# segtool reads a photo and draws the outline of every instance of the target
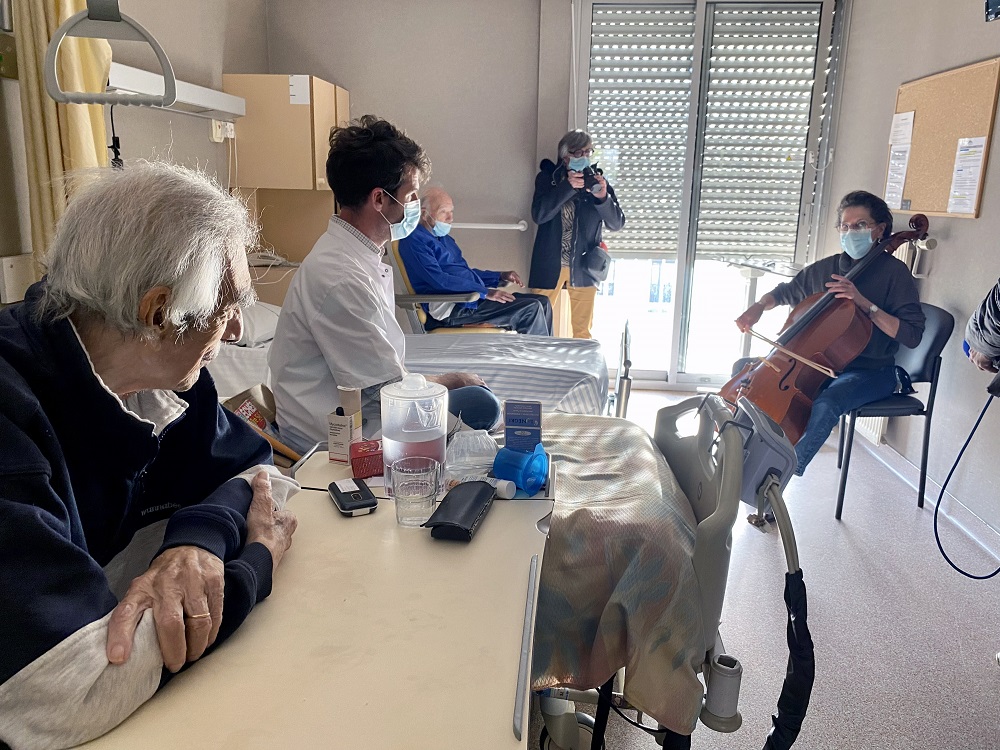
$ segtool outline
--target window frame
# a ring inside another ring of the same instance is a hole
[[[794,262],[803,265],[817,259],[823,226],[828,214],[824,199],[829,190],[830,176],[827,171],[834,150],[839,97],[838,76],[851,0],[651,0],[647,2],[632,0],[572,0],[572,53],[570,87],[569,129],[587,128],[588,117],[593,9],[595,5],[640,5],[694,8],[695,14],[691,84],[692,99],[689,111],[689,135],[686,146],[678,233],[677,274],[671,299],[684,306],[674,314],[670,359],[675,384],[697,386],[722,384],[718,377],[679,371],[680,354],[686,337],[696,238],[694,212],[700,190],[700,160],[706,124],[702,117],[711,60],[711,6],[733,6],[820,5],[816,68],[810,106],[809,129],[806,141],[806,160],[801,188]],[[668,372],[635,371],[636,378],[660,381],[670,380]],[[827,69],[826,76],[821,72],[821,61]],[[829,56],[822,57],[825,46]]]

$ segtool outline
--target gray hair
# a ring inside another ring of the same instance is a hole
[[[568,132],[559,140],[557,158],[560,162],[569,152],[579,150],[588,147],[592,147],[592,140],[590,134],[583,130],[577,129]]]
[[[165,317],[181,333],[189,328],[206,329],[225,296],[240,292],[231,288],[233,260],[257,242],[258,229],[243,203],[203,173],[167,163],[141,161],[124,170],[102,169],[81,173],[81,181],[57,227],[55,237],[46,257],[47,283],[38,314],[48,319],[61,319],[79,313],[95,319],[125,335],[142,337],[150,333],[139,316],[139,303],[148,290],[161,285],[171,289]]]

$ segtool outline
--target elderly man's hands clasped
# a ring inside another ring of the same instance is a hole
[[[215,641],[223,618],[224,562],[214,554],[193,546],[181,546],[167,550],[156,557],[147,571],[133,580],[126,594],[111,615],[108,628],[107,657],[112,664],[121,664],[127,661],[131,653],[135,631],[144,611],[152,609],[159,644],[164,664],[171,672],[176,672],[188,661],[198,660]],[[247,519],[248,527],[247,543],[259,542],[269,550],[275,570],[290,544],[298,521],[290,511],[275,510],[268,473],[261,470],[252,481],[253,497]]]

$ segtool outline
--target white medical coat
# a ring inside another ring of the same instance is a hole
[[[363,389],[404,375],[404,334],[394,316],[394,290],[391,270],[374,251],[333,218],[326,233],[320,237],[298,270],[288,290],[268,358],[281,437],[301,449],[328,438],[328,416],[340,405],[336,386]]]

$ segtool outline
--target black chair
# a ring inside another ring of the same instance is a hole
[[[912,395],[894,394],[881,400],[867,404],[841,417],[838,463],[841,472],[835,518],[841,520],[845,491],[855,430],[855,422],[858,417],[890,417],[921,416],[925,418],[918,495],[918,507],[923,508],[924,501],[929,442],[931,422],[942,359],[941,354],[954,328],[954,317],[947,311],[926,303],[921,303],[926,319],[925,329],[921,340],[915,349],[900,347],[895,356],[896,364],[906,370],[913,383],[929,383],[929,388],[924,402]]]

